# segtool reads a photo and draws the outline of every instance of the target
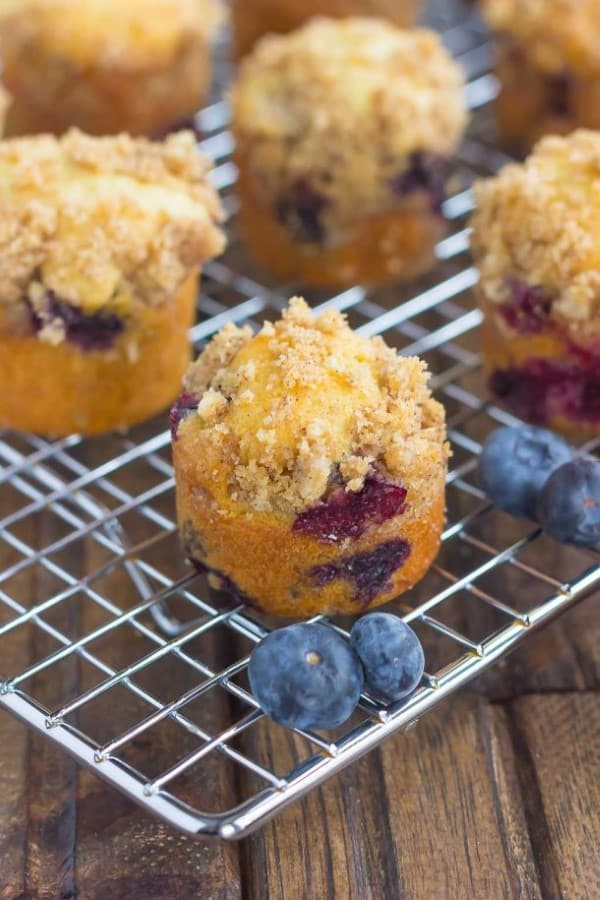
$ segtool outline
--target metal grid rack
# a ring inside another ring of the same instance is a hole
[[[487,432],[513,418],[483,398],[476,332],[481,319],[470,294],[477,277],[468,259],[466,221],[471,208],[470,182],[507,161],[494,147],[490,110],[496,86],[487,69],[487,39],[475,16],[446,2],[434,23],[469,74],[468,98],[474,120],[456,165],[452,194],[444,206],[451,230],[438,247],[438,269],[415,286],[372,291],[357,287],[332,297],[308,296],[314,307],[330,305],[347,312],[352,325],[365,335],[381,334],[401,352],[419,354],[429,362],[437,395],[446,405],[454,454],[448,482],[448,521],[439,558],[423,582],[396,604],[396,610],[418,630],[426,649],[427,672],[422,686],[411,699],[384,707],[365,696],[348,727],[333,734],[301,733],[291,771],[277,772],[267,751],[269,730],[279,727],[264,719],[248,689],[245,673],[249,650],[273,624],[209,590],[204,580],[186,567],[175,535],[172,470],[164,416],[121,435],[86,442],[76,435],[53,443],[30,435],[0,434],[0,549],[12,560],[0,577],[0,707],[13,713],[151,812],[187,834],[240,838],[392,734],[411,726],[426,711],[491,666],[528,635],[600,584],[600,558],[594,551],[559,550],[530,523],[513,520],[488,505],[473,479],[477,453]],[[296,287],[255,280],[233,233],[226,257],[207,266],[192,337],[197,348],[227,321],[243,322],[275,317]],[[198,115],[202,149],[216,161],[215,179],[232,219],[235,215],[235,168],[229,160],[228,106],[219,98]],[[203,788],[223,767],[237,790],[231,803],[224,793],[214,810],[204,812]],[[21,640],[32,647],[28,667],[10,670],[11,650]],[[176,729],[179,755],[161,758],[161,729]],[[227,79],[227,66],[220,64],[217,82]],[[167,691],[171,678],[179,685],[175,696]],[[127,721],[112,714],[117,707],[127,711]],[[599,440],[581,449],[593,453]]]

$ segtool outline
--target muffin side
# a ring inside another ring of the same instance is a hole
[[[265,325],[258,335],[229,325],[215,338],[186,375],[182,400],[174,409],[172,421],[179,523],[188,555],[223,586],[266,611],[286,616],[308,617],[319,612],[355,612],[385,602],[411,586],[425,573],[438,549],[444,516],[444,491],[447,453],[443,409],[429,394],[424,365],[417,359],[401,359],[379,339],[368,340],[353,334],[339,313],[331,311],[314,318],[304,302],[295,298],[279,322]]]
[[[600,433],[600,133],[580,130],[565,138],[549,137],[542,139],[523,165],[508,165],[496,176],[480,183],[476,189],[477,210],[473,218],[472,247],[480,272],[479,301],[484,314],[484,359],[492,392],[525,419],[583,438]]]

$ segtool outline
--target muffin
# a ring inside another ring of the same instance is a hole
[[[217,19],[216,0],[37,0],[0,0],[0,48],[3,64],[3,79],[14,99],[7,122],[7,134],[17,135],[47,132],[60,134],[74,125],[91,134],[114,134],[122,131],[153,136],[163,134],[176,123],[190,118],[200,105],[209,81],[210,67],[210,41]]]
[[[166,407],[177,394],[190,357],[188,330],[193,320],[199,264],[222,250],[224,238],[216,224],[221,215],[218,199],[206,176],[210,165],[197,151],[192,133],[178,133],[161,144],[128,137],[93,138],[73,129],[60,139],[48,136],[0,141],[0,419],[0,426],[58,436],[76,432],[91,434],[133,424]]]
[[[401,358],[379,338],[365,339],[353,333],[340,313],[330,310],[315,318],[303,300],[295,297],[277,324],[266,323],[259,333],[230,324],[217,334],[185,376],[184,392],[172,411],[173,452],[176,478],[178,520],[187,552],[200,571],[210,572],[212,584],[269,613],[303,619],[323,612],[356,614],[387,601],[410,588],[425,574],[438,550],[443,525],[447,450],[443,408],[430,396],[425,365],[417,358]]]
[[[600,132],[579,130],[566,137],[547,137],[541,140],[524,164],[510,164],[495,177],[480,183],[476,189],[477,210],[473,220],[473,250],[480,273],[479,300],[484,316],[483,332],[485,364],[492,393],[523,419],[583,438],[600,434]]]
[[[0,138],[4,133],[5,124],[6,116],[7,112],[10,105],[10,97],[4,88],[0,84]]]
[[[232,0],[232,14],[234,53],[238,58],[247,54],[259,38],[268,33],[286,33],[298,27],[309,19],[319,15],[335,18],[341,18],[353,16],[375,16],[389,19],[399,26],[409,26],[415,24],[421,4],[419,0]]]
[[[242,64],[232,95],[240,198],[239,231],[252,257],[278,278],[300,280],[310,285],[344,287],[357,282],[376,283],[409,278],[428,269],[434,260],[434,245],[445,229],[441,212],[448,161],[460,139],[467,118],[463,100],[463,75],[433,32],[425,30],[402,30],[384,21],[357,18],[345,20],[316,19],[289,35],[264,37]]]
[[[500,135],[510,144],[527,149],[540,137],[549,133],[567,133],[578,127],[600,128],[600,4],[595,0],[483,0],[484,15],[495,36],[496,54],[496,71],[501,88],[497,103],[497,116]]]

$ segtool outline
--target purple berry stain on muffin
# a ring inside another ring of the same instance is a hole
[[[496,370],[490,377],[490,387],[492,392],[504,400],[519,416],[537,424],[544,424],[556,416],[561,416],[569,420],[595,422],[600,421],[600,366],[598,357],[593,357],[587,366],[583,361],[576,364],[559,360],[533,359],[522,366]]]
[[[307,178],[298,178],[293,182],[289,194],[281,198],[277,204],[276,213],[279,220],[286,228],[297,242],[323,244],[326,237],[326,232],[322,222],[322,213],[328,205],[328,200],[311,186]]]
[[[362,607],[367,607],[377,595],[390,589],[390,578],[407,560],[411,551],[410,543],[399,538],[382,544],[375,549],[358,554],[344,557],[337,562],[317,566],[310,571],[310,575],[317,585],[323,587],[338,579],[342,579],[352,582],[355,588],[355,601]]]
[[[347,491],[342,487],[336,488],[326,500],[297,515],[291,530],[305,534],[327,543],[337,544],[347,538],[358,539],[370,525],[382,523],[405,512],[407,491],[404,486],[387,481],[375,473],[367,477],[362,488],[356,492]]]
[[[28,303],[33,327],[36,333],[53,321],[62,323],[66,341],[84,351],[101,351],[110,349],[123,331],[125,326],[123,320],[115,314],[103,311],[87,315],[78,307],[60,299],[52,292],[47,291],[42,308],[35,309]]]
[[[418,151],[411,154],[408,167],[399,175],[392,180],[392,190],[398,197],[405,197],[419,190],[428,192],[431,196],[431,204],[434,212],[441,212],[442,204],[445,198],[445,188],[448,172],[448,162],[444,157],[422,151]]]
[[[546,77],[546,104],[549,112],[556,116],[565,118],[569,116],[571,112],[571,105],[572,79],[568,72],[564,72]]]
[[[177,441],[179,426],[182,420],[197,410],[199,403],[198,398],[193,394],[184,391],[179,397],[173,406],[170,411],[169,417],[172,439]]]
[[[518,333],[525,335],[532,335],[540,333],[547,325],[552,306],[552,300],[540,286],[531,286],[516,280],[511,283],[512,297],[500,305],[499,310],[507,325]]]

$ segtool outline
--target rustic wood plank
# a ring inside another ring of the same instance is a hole
[[[2,741],[0,745],[0,769],[3,774],[0,795],[0,857],[2,864],[1,897],[36,896],[43,885],[43,896],[73,896],[73,885],[74,791],[75,766],[45,740],[29,732],[21,723],[3,715]],[[34,660],[39,660],[56,647],[35,625],[19,626],[3,643],[2,667],[8,675],[21,672]],[[31,566],[3,585],[8,594],[28,607],[48,596],[49,578],[41,567]],[[16,527],[16,535],[34,548],[44,545],[53,539],[55,523],[42,513],[21,521]],[[52,678],[41,675],[24,686],[41,702],[52,702],[57,693],[57,685]],[[2,492],[3,501],[0,505],[0,518],[29,502],[11,489]],[[0,549],[0,568],[20,561],[22,557],[5,542]],[[62,677],[67,679],[76,673],[72,666],[70,671],[63,670]],[[60,615],[53,624],[60,625]]]
[[[600,896],[600,757],[598,750],[598,738],[600,734],[600,696],[596,693],[581,693],[522,697],[510,705],[521,786],[544,897],[564,897],[570,900],[586,900]]]
[[[28,733],[26,727],[6,713],[0,711],[0,858],[1,862],[0,893],[1,900],[11,900],[25,892],[26,819],[25,815],[27,787],[27,759]],[[1,670],[6,673],[19,671],[27,664],[29,651],[27,635],[24,631],[11,640],[3,654]],[[0,568],[7,559],[7,553],[0,556]]]
[[[504,712],[469,694],[456,697],[446,708],[424,718],[416,729],[393,739],[247,841],[244,856],[249,898],[331,897],[376,898],[387,897],[427,900],[432,897],[469,897],[486,900],[516,897],[541,898],[519,794]],[[298,758],[295,738],[271,727],[256,738],[255,753],[264,753],[274,767],[283,768]]]
[[[86,900],[128,900],[133,897],[217,900],[239,900],[241,893],[238,845],[208,840],[194,841],[157,822],[116,791],[102,783],[93,773],[82,770],[79,777],[77,836],[77,889]],[[81,729],[95,736],[114,737],[152,711],[150,706],[145,707],[127,690],[121,687],[114,696],[110,693],[77,713]],[[127,761],[141,772],[156,774],[185,755],[186,750],[199,745],[197,737],[186,743],[186,732],[174,725],[143,734],[124,749]],[[182,798],[200,809],[226,809],[236,804],[232,771],[222,756],[214,755],[200,764],[186,781]],[[167,702],[203,680],[202,674],[170,657],[151,673],[144,673],[135,680]],[[127,626],[111,633],[108,639],[94,646],[100,657],[117,669],[157,647]],[[123,566],[94,584],[98,591],[125,610],[141,600]],[[227,723],[229,710],[221,701],[225,698],[210,695],[202,703],[201,726],[214,735]],[[213,667],[219,665],[222,635],[210,633],[186,648]],[[175,541],[164,541],[152,547],[151,563],[162,571],[171,571],[178,555]],[[94,572],[107,556],[93,540],[86,541],[86,570]],[[82,626],[87,633],[107,618],[99,608],[89,603],[84,608]],[[149,486],[142,480],[150,475],[139,466],[128,478],[127,489],[137,494]],[[128,522],[128,537],[132,540],[145,538],[143,520]],[[82,682],[83,690],[95,682],[98,676],[87,670]],[[144,624],[153,625],[148,616]]]
[[[74,865],[76,810],[75,791],[78,767],[69,756],[48,741],[44,735],[31,732],[28,743],[27,768],[26,842],[25,891],[33,896],[70,898],[75,896],[75,874]],[[79,667],[77,657],[73,657],[61,664],[59,671],[51,667],[35,676],[26,687],[38,701],[51,710],[62,703],[66,695],[78,693]],[[54,626],[70,635],[78,635],[78,610],[76,604],[62,603],[52,611],[51,619]],[[38,661],[58,649],[59,645],[39,628],[33,625],[31,641],[33,659]],[[52,513],[42,512],[39,516],[39,547],[49,546],[62,532]],[[41,568],[36,568],[35,597],[38,602],[46,598],[57,589],[56,579]],[[76,549],[71,558],[71,572],[82,572],[83,555]]]

